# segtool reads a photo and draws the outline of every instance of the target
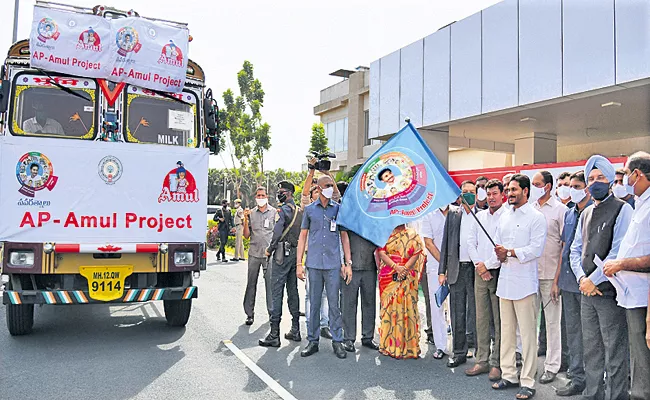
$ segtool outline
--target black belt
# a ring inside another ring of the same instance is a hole
[[[459,262],[459,265],[465,266],[469,266],[474,267],[474,264],[471,262]]]

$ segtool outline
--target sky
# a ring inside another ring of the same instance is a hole
[[[339,69],[353,69],[359,66],[370,66],[371,62],[434,32],[443,26],[471,15],[498,2],[498,0],[403,0],[399,1],[375,0],[370,1],[352,0],[307,1],[279,0],[272,2],[261,0],[210,1],[204,0],[56,0],[61,3],[90,7],[100,4],[126,10],[133,9],[143,16],[188,23],[193,40],[190,44],[189,57],[203,67],[206,77],[206,86],[212,88],[221,105],[221,95],[228,87],[238,93],[236,75],[245,60],[253,63],[255,75],[261,82],[265,93],[263,119],[270,124],[272,146],[265,156],[265,169],[281,168],[297,172],[306,160],[312,124],[320,120],[312,111],[319,102],[320,91],[342,80],[328,75]],[[2,0],[3,8],[0,18],[0,53],[6,54],[11,44],[13,20],[13,0]],[[28,38],[35,1],[20,0],[18,26],[18,40]],[[210,166],[214,168],[232,167],[228,153],[210,157]]]

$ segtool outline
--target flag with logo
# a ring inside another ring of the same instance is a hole
[[[460,190],[448,173],[435,156],[412,124],[408,122],[404,127],[368,159],[356,173],[343,198],[338,217],[338,224],[356,233],[379,246],[384,246],[394,228],[402,224],[412,222],[432,211],[455,201],[460,194]]]

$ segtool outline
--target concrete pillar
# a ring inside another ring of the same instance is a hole
[[[443,166],[444,168],[448,169],[449,161],[449,132],[419,129],[417,129],[433,153]]]
[[[363,98],[360,94],[364,86],[364,77],[367,72],[362,71],[350,74],[349,81],[348,125],[348,167],[353,166],[363,158],[363,148],[365,144],[364,108]]]
[[[550,133],[532,132],[515,139],[515,165],[547,163],[553,163],[557,162],[557,135]]]

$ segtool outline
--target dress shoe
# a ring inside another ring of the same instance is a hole
[[[234,258],[229,261],[233,261],[236,262],[240,260],[239,258]]]
[[[345,351],[354,353],[356,350],[353,341],[346,341],[343,343],[343,347]]]
[[[521,367],[523,364],[522,354],[518,352],[516,352],[516,365],[517,367]]]
[[[300,311],[299,314],[301,317],[305,317],[306,316],[304,312],[302,311]]]
[[[245,261],[246,259],[244,258],[240,258],[237,260],[241,261]]]
[[[565,397],[573,396],[581,394],[584,390],[584,387],[580,387],[576,386],[573,382],[569,382],[565,387],[557,389],[556,391],[556,395],[558,396]]]
[[[342,359],[346,358],[347,354],[342,343],[338,342],[333,342],[332,344],[333,350],[337,358]]]
[[[332,336],[329,327],[322,327],[320,331],[320,336],[327,339],[332,339]]]
[[[259,345],[263,347],[280,347],[279,329],[278,331],[273,330],[269,333],[265,339],[259,340]]]
[[[468,376],[477,376],[483,374],[485,374],[489,372],[489,365],[487,364],[476,363],[474,366],[465,370],[465,374]]]
[[[245,324],[249,326],[253,324],[254,320],[255,319],[251,316],[247,317],[247,318],[245,322]]]
[[[379,346],[372,340],[362,340],[362,346],[376,351],[379,350]]]
[[[432,333],[427,333],[427,343],[430,345],[435,346],[435,343],[434,338]]]
[[[546,384],[550,383],[554,381],[556,377],[556,373],[553,373],[549,371],[545,371],[540,378],[539,381],[542,384]]]
[[[466,363],[466,357],[452,357],[454,358],[449,358],[447,363],[447,367],[452,368],[454,368]]]
[[[298,329],[293,329],[284,335],[285,339],[290,340],[297,342],[299,342],[302,340],[301,337],[300,330]]]
[[[301,351],[300,355],[302,356],[300,357],[308,357],[318,352],[319,351],[319,347],[318,343],[314,342],[309,342],[309,343],[305,349]]]
[[[489,380],[494,382],[500,380],[502,375],[500,368],[496,367],[491,367],[489,372],[488,377]]]

